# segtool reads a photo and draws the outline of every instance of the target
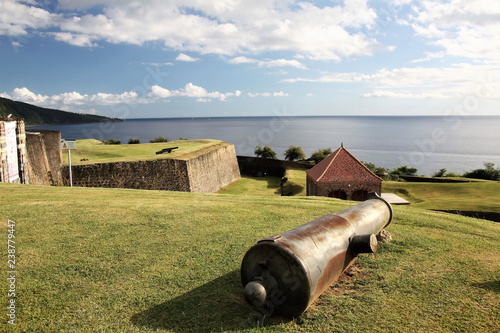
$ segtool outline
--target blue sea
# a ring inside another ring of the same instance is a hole
[[[330,147],[333,151],[342,144],[360,160],[390,169],[403,165],[417,167],[419,175],[430,175],[434,172],[444,168],[449,172],[461,173],[484,167],[484,162],[494,163],[496,167],[500,167],[500,116],[455,116],[420,117],[374,116],[329,116],[307,117],[276,116],[270,117],[184,118],[142,119],[130,119],[117,123],[98,123],[71,125],[38,126],[29,129],[44,129],[61,131],[62,138],[92,138],[100,140],[113,138],[127,143],[130,138],[139,139],[144,144],[158,135],[174,140],[181,138],[194,139],[216,139],[234,143],[237,155],[253,156],[256,145],[270,146],[281,159],[285,150],[291,145],[301,146],[308,157],[317,149]]]

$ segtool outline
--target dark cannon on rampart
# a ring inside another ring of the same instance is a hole
[[[171,153],[174,150],[179,148],[177,147],[172,147],[170,148],[165,148],[161,150],[156,152],[157,156],[159,154],[167,153]]]
[[[326,215],[282,234],[266,238],[259,241],[247,251],[242,261],[241,274],[245,298],[248,303],[255,306],[267,316],[275,314],[290,318],[298,317],[352,264],[360,253],[374,253],[378,246],[376,235],[391,222],[393,213],[391,205],[374,193],[370,193],[366,201],[336,213]]]

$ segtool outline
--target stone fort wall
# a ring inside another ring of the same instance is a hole
[[[209,151],[187,160],[177,159],[164,159],[130,162],[101,163],[86,165],[72,166],[72,177],[74,186],[91,187],[123,188],[193,192],[202,192],[207,193],[214,192],[240,178],[239,170],[234,149],[234,145],[228,144],[217,149]],[[69,167],[62,167],[62,178],[65,185],[69,185]]]
[[[41,185],[56,185],[62,183],[61,175],[62,153],[60,147],[61,133],[58,131],[36,130],[38,131],[26,131],[26,146],[28,161],[29,161],[28,165],[30,184]]]

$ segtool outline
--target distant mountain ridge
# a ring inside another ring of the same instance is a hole
[[[24,118],[25,122],[25,125],[52,125],[88,123],[97,122],[118,122],[123,120],[121,119],[88,114],[82,114],[40,107],[22,102],[15,101],[5,98],[0,97],[0,118],[6,118],[10,113],[12,118]]]

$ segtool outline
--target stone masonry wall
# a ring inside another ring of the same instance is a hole
[[[188,173],[190,177],[191,192],[200,192],[209,193],[218,191],[222,187],[227,185],[240,178],[240,173],[234,147],[234,145],[226,145],[226,146],[191,159],[187,161]]]
[[[213,192],[241,177],[240,176],[233,145],[227,145],[188,160],[165,159],[131,162],[104,163],[72,166],[73,186],[92,187],[123,188],[193,192]],[[67,166],[62,169],[62,177],[65,185],[69,185],[69,170]]]
[[[62,162],[62,155],[60,147],[60,142],[61,136],[59,131],[26,131],[26,145],[30,183],[30,184],[39,185],[54,185],[62,182],[60,169]]]
[[[189,191],[189,179],[187,171],[186,161],[167,159],[131,162],[102,163],[85,165],[72,166],[72,172],[73,186],[90,187],[123,188],[157,190]],[[62,176],[65,185],[69,185],[69,169],[67,166],[62,169]]]

